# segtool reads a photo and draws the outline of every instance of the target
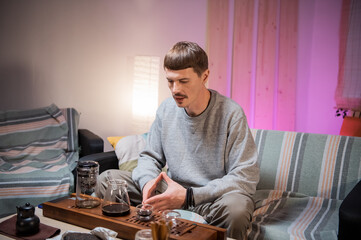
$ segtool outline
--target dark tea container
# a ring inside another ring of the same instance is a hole
[[[77,170],[77,174],[76,197],[76,206],[82,208],[92,208],[96,207],[100,205],[100,199],[95,195],[95,191],[97,183],[97,179],[99,175],[99,164],[94,161],[82,161],[78,163]]]

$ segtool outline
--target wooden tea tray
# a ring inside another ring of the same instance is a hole
[[[43,214],[44,216],[89,229],[92,229],[96,227],[104,227],[112,230],[118,233],[118,238],[125,239],[134,239],[136,232],[142,229],[150,228],[150,222],[141,222],[136,217],[135,208],[131,206],[131,212],[129,215],[118,217],[114,217],[104,216],[102,213],[101,206],[91,209],[79,208],[75,207],[75,202],[74,198],[66,198],[55,201],[43,203]],[[226,240],[226,229],[220,228],[183,219],[182,218],[176,228],[171,231],[170,239],[193,239],[222,240]],[[157,213],[153,215],[153,220],[158,221],[161,216]]]

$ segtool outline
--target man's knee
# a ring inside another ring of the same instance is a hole
[[[242,239],[246,236],[248,227],[249,227],[254,209],[254,203],[252,199],[248,196],[238,193],[231,193],[223,196],[214,203],[213,208],[208,216],[208,220],[213,219],[209,222],[211,223],[227,229],[227,236],[237,239]]]
[[[224,206],[227,210],[226,211],[228,214],[229,221],[243,223],[248,226],[251,220],[253,211],[254,211],[254,203],[252,199],[248,196],[241,194],[236,193],[238,194],[228,194],[224,196]]]
[[[109,169],[106,171],[102,172],[98,177],[97,179],[96,194],[99,198],[102,198],[104,196],[106,188],[107,188],[107,184],[108,178],[107,178]]]

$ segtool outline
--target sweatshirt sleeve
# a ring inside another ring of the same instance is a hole
[[[210,181],[209,183],[201,187],[197,187],[193,188],[194,197],[196,205],[207,202],[211,202],[227,193],[234,192],[239,192],[246,195],[251,196],[255,193],[256,187],[259,180],[259,176],[258,155],[255,143],[247,123],[246,117],[243,117],[230,126],[228,131],[225,149],[225,169],[226,173],[224,177]]]
[[[152,125],[148,135],[145,149],[141,152],[138,161],[137,167],[133,170],[132,175],[133,180],[139,187],[142,190],[145,184],[149,181],[157,177],[161,172],[166,163],[162,148],[161,135],[161,121],[158,114],[157,114],[156,118]]]

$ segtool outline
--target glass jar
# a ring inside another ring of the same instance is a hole
[[[153,240],[152,235],[151,229],[142,229],[144,230],[140,230],[136,233],[135,237],[135,240]]]
[[[94,161],[82,161],[78,163],[77,170],[77,174],[76,197],[76,206],[82,208],[92,208],[96,207],[100,205],[100,199],[95,195],[95,191],[97,183],[97,179],[99,175],[99,164]]]
[[[130,213],[130,202],[127,189],[127,184],[125,180],[117,179],[113,180],[108,180],[107,182],[107,186],[103,201],[102,202],[102,213],[107,216],[122,216],[126,215]]]
[[[175,228],[178,224],[179,219],[181,216],[181,215],[178,211],[172,210],[166,210],[162,212],[162,215],[163,219],[170,228]]]

